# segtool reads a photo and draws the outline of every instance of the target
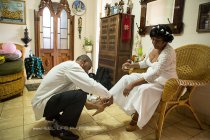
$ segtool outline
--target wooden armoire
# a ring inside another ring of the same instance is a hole
[[[104,67],[109,69],[112,80],[112,84],[114,84],[126,73],[122,71],[122,64],[126,62],[126,60],[131,58],[132,52],[133,36],[134,16],[135,15],[124,14],[120,13],[118,14],[117,14],[101,18],[100,27],[100,33],[99,54],[99,67]],[[128,33],[125,33],[127,29]],[[129,20],[124,20],[125,18]]]
[[[42,59],[45,72],[48,72],[51,68],[60,63],[69,60],[73,60],[74,58],[74,16],[71,15],[71,13],[68,2],[67,0],[60,0],[60,2],[53,2],[50,0],[41,0],[40,2],[39,9],[38,11],[34,11],[35,31],[35,54],[36,56],[41,58]]]

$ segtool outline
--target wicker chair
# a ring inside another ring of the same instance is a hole
[[[20,72],[13,74],[8,75],[0,76],[0,101],[4,100],[15,95],[22,95],[24,87],[25,81],[25,75],[24,66],[24,62],[23,63],[23,70]],[[25,49],[22,45],[16,44],[15,44],[17,49],[21,51],[22,53],[22,60],[24,61],[25,51]],[[2,44],[1,42],[0,47],[1,49]]]
[[[210,83],[210,46],[208,46],[197,44],[189,44],[191,45],[187,45],[177,48],[176,50],[177,68],[178,79],[173,78],[168,80],[165,85],[163,91],[161,100],[156,112],[157,113],[159,114],[157,118],[156,139],[160,139],[162,131],[164,121],[168,114],[175,108],[181,106],[187,107],[191,111],[199,126],[202,130],[202,126],[200,121],[190,103],[191,97],[191,95],[196,87],[206,85]],[[139,69],[135,69],[130,72],[141,72],[145,71],[145,69],[143,70]]]

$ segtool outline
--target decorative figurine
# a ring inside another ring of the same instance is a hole
[[[133,7],[133,3],[132,0],[128,0],[127,7],[127,14],[131,14],[132,12]]]
[[[119,6],[117,2],[113,5],[115,6],[111,6],[111,15],[119,13]]]
[[[24,34],[24,38],[21,38],[21,40],[26,44],[23,46],[27,47],[28,45],[27,44],[32,40],[29,36],[28,34],[28,30],[26,26]]]
[[[114,12],[115,10],[115,14],[119,13],[119,6],[117,2],[116,1],[114,8],[115,6]]]
[[[107,3],[106,2],[105,11],[105,15],[108,16],[110,15],[111,5]]]
[[[119,2],[119,13],[123,13],[124,11],[123,4],[124,6],[124,1],[122,0]]]

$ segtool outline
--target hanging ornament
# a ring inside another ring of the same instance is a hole
[[[78,29],[79,35],[79,39],[81,39],[81,35],[82,27],[82,18],[80,16],[78,19]]]
[[[23,30],[25,30],[24,34],[24,38],[21,38],[21,40],[25,43],[25,47],[27,47],[29,42],[32,40],[29,36],[28,30],[27,27]]]

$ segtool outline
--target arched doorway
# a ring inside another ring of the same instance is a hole
[[[35,54],[42,59],[45,72],[47,72],[53,67],[61,62],[74,59],[74,16],[71,16],[71,12],[69,8],[69,5],[67,0],[61,0],[60,3],[54,2],[50,0],[41,0],[38,11],[34,11],[35,23]]]

